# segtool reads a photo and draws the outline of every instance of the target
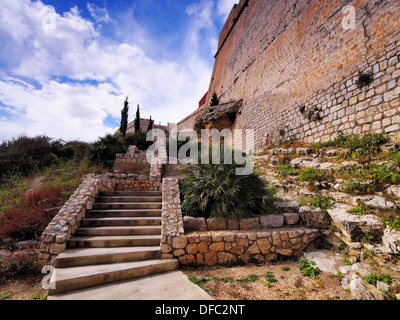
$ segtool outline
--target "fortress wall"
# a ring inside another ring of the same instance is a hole
[[[260,150],[268,143],[286,139],[293,136],[306,142],[315,142],[329,140],[339,132],[354,134],[370,132],[398,132],[400,127],[400,18],[400,1],[366,0],[342,1],[320,0],[241,0],[231,13],[221,33],[206,105],[208,107],[213,91],[219,95],[221,103],[243,99],[244,105],[233,128],[244,129],[256,129],[256,149]],[[344,29],[341,22],[349,15],[341,10],[349,4],[355,7],[355,29]],[[355,83],[360,71],[372,71],[374,82],[361,90]],[[308,119],[305,113],[316,107],[321,119]],[[306,112],[299,112],[302,105]]]

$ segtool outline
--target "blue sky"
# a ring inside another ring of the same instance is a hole
[[[56,139],[92,141],[109,132],[113,132],[119,125],[121,108],[127,94],[130,102],[130,120],[133,120],[137,104],[140,104],[142,117],[152,117],[158,123],[177,122],[197,108],[198,102],[207,90],[210,80],[219,33],[232,7],[239,0],[69,0],[65,1],[55,0],[0,0],[0,140],[7,140],[22,134],[32,135],[45,134]]]

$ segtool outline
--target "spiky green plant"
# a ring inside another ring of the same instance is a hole
[[[187,170],[185,179],[182,184],[182,193],[184,197],[182,205],[182,209],[185,214],[191,216],[201,216],[203,217],[239,219],[261,214],[276,213],[275,209],[273,205],[274,195],[273,188],[270,188],[268,182],[261,176],[254,172],[248,175],[237,175],[236,170],[240,165],[234,163],[232,164],[205,164],[193,165]]]

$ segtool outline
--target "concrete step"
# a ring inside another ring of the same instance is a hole
[[[161,258],[161,251],[159,246],[152,246],[148,247],[127,247],[105,248],[94,248],[72,249],[66,250],[57,257],[54,262],[54,266],[57,268],[62,268],[92,265],[127,262]]]
[[[141,202],[156,202],[161,203],[162,201],[162,197],[160,196],[100,196],[95,198],[95,202],[98,203],[129,203],[136,202],[134,203]]]
[[[146,246],[159,246],[161,239],[161,235],[131,235],[129,236],[97,236],[75,237],[71,238],[67,243],[67,248],[73,249],[74,248],[86,248],[119,247],[123,247]]]
[[[161,217],[161,212],[163,212],[159,209],[115,209],[113,210],[92,210],[90,211],[86,214],[86,218],[91,218],[112,217]]]
[[[96,286],[114,282],[146,276],[152,274],[176,270],[178,267],[178,261],[175,259],[171,260],[163,259],[139,261],[111,264],[83,266],[67,268],[56,268],[50,280],[50,284],[55,284],[55,289],[49,289],[49,295],[50,295],[77,290]]]
[[[160,191],[105,191],[99,193],[99,196],[162,196],[162,192]]]
[[[75,236],[79,237],[86,236],[113,236],[122,235],[120,236],[129,235],[161,235],[161,226],[112,226],[110,227],[82,227],[76,230]]]
[[[93,205],[93,209],[96,210],[100,209],[102,210],[129,209],[161,209],[162,207],[162,203],[144,202],[141,202],[137,203],[94,203]]]
[[[80,227],[87,227],[108,226],[161,226],[161,217],[105,217],[103,218],[86,218],[81,221]]]

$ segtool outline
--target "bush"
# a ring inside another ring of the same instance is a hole
[[[116,154],[126,153],[127,149],[123,138],[120,136],[109,134],[105,135],[107,136],[101,138],[94,143],[91,147],[89,151],[89,159],[92,164],[94,164],[109,168],[113,167],[116,158]]]
[[[374,274],[370,274],[370,275],[365,276],[364,280],[368,283],[372,285],[376,286],[376,285],[378,281],[383,282],[390,285],[393,281],[393,279],[390,275],[386,274],[378,275]]]
[[[130,145],[134,145],[138,147],[139,150],[147,150],[154,142],[150,141],[146,141],[146,136],[147,134],[141,131],[136,132],[128,134],[124,137],[117,135],[108,134],[104,137],[100,138],[90,147],[89,152],[89,159],[91,164],[97,165],[108,168],[112,168],[114,165],[116,157],[116,154],[125,154],[127,151]]]
[[[301,171],[298,180],[306,182],[311,182],[322,181],[324,178],[322,171],[320,169],[310,168],[306,168],[302,170]]]
[[[319,268],[317,267],[315,262],[307,259],[305,258],[300,261],[299,264],[300,271],[303,276],[315,277],[316,276],[321,272]]]
[[[27,176],[43,169],[53,164],[59,163],[60,160],[72,160],[79,162],[85,157],[89,146],[87,143],[77,141],[65,142],[61,140],[54,140],[46,136],[37,136],[32,138],[24,135],[12,140],[3,142],[0,146],[0,181],[4,181],[8,176],[16,175]]]
[[[38,258],[36,250],[27,250],[25,251],[17,251],[6,256],[1,263],[0,268],[1,273],[7,276],[14,276],[25,275],[36,270],[35,266]]]
[[[359,194],[372,194],[378,191],[383,191],[387,184],[392,184],[396,185],[400,184],[400,174],[397,170],[378,165],[366,165],[362,167],[353,167],[343,170],[339,173],[340,177],[347,180],[344,186],[344,191],[348,193]]]
[[[320,195],[317,195],[309,201],[311,206],[318,208],[324,209],[328,209],[332,208],[333,205],[332,200],[331,198]]]
[[[371,158],[371,156],[376,155],[380,150],[380,146],[387,142],[388,138],[383,134],[367,134],[363,136],[351,135],[347,135],[339,134],[336,139],[327,142],[319,143],[314,144],[313,148],[347,148],[350,150],[344,154],[345,159],[349,159],[358,160],[364,158],[365,160]]]
[[[7,209],[0,217],[0,241],[9,238],[20,240],[28,240],[38,238],[46,227],[53,217],[50,212],[46,210],[64,204],[65,198],[61,188],[43,188],[30,193],[21,199],[18,206]]]
[[[235,164],[227,164],[191,165],[187,171],[186,177],[182,184],[182,193],[184,197],[182,205],[182,209],[186,215],[218,218],[218,217],[225,218],[238,219],[260,214],[274,213],[275,209],[273,205],[274,194],[267,181],[261,176],[254,172],[246,176],[242,176],[236,175],[236,169],[242,166]]]
[[[284,177],[291,176],[295,176],[299,174],[299,171],[294,168],[289,164],[285,164],[287,165],[280,165],[276,167],[276,171],[282,176]]]

